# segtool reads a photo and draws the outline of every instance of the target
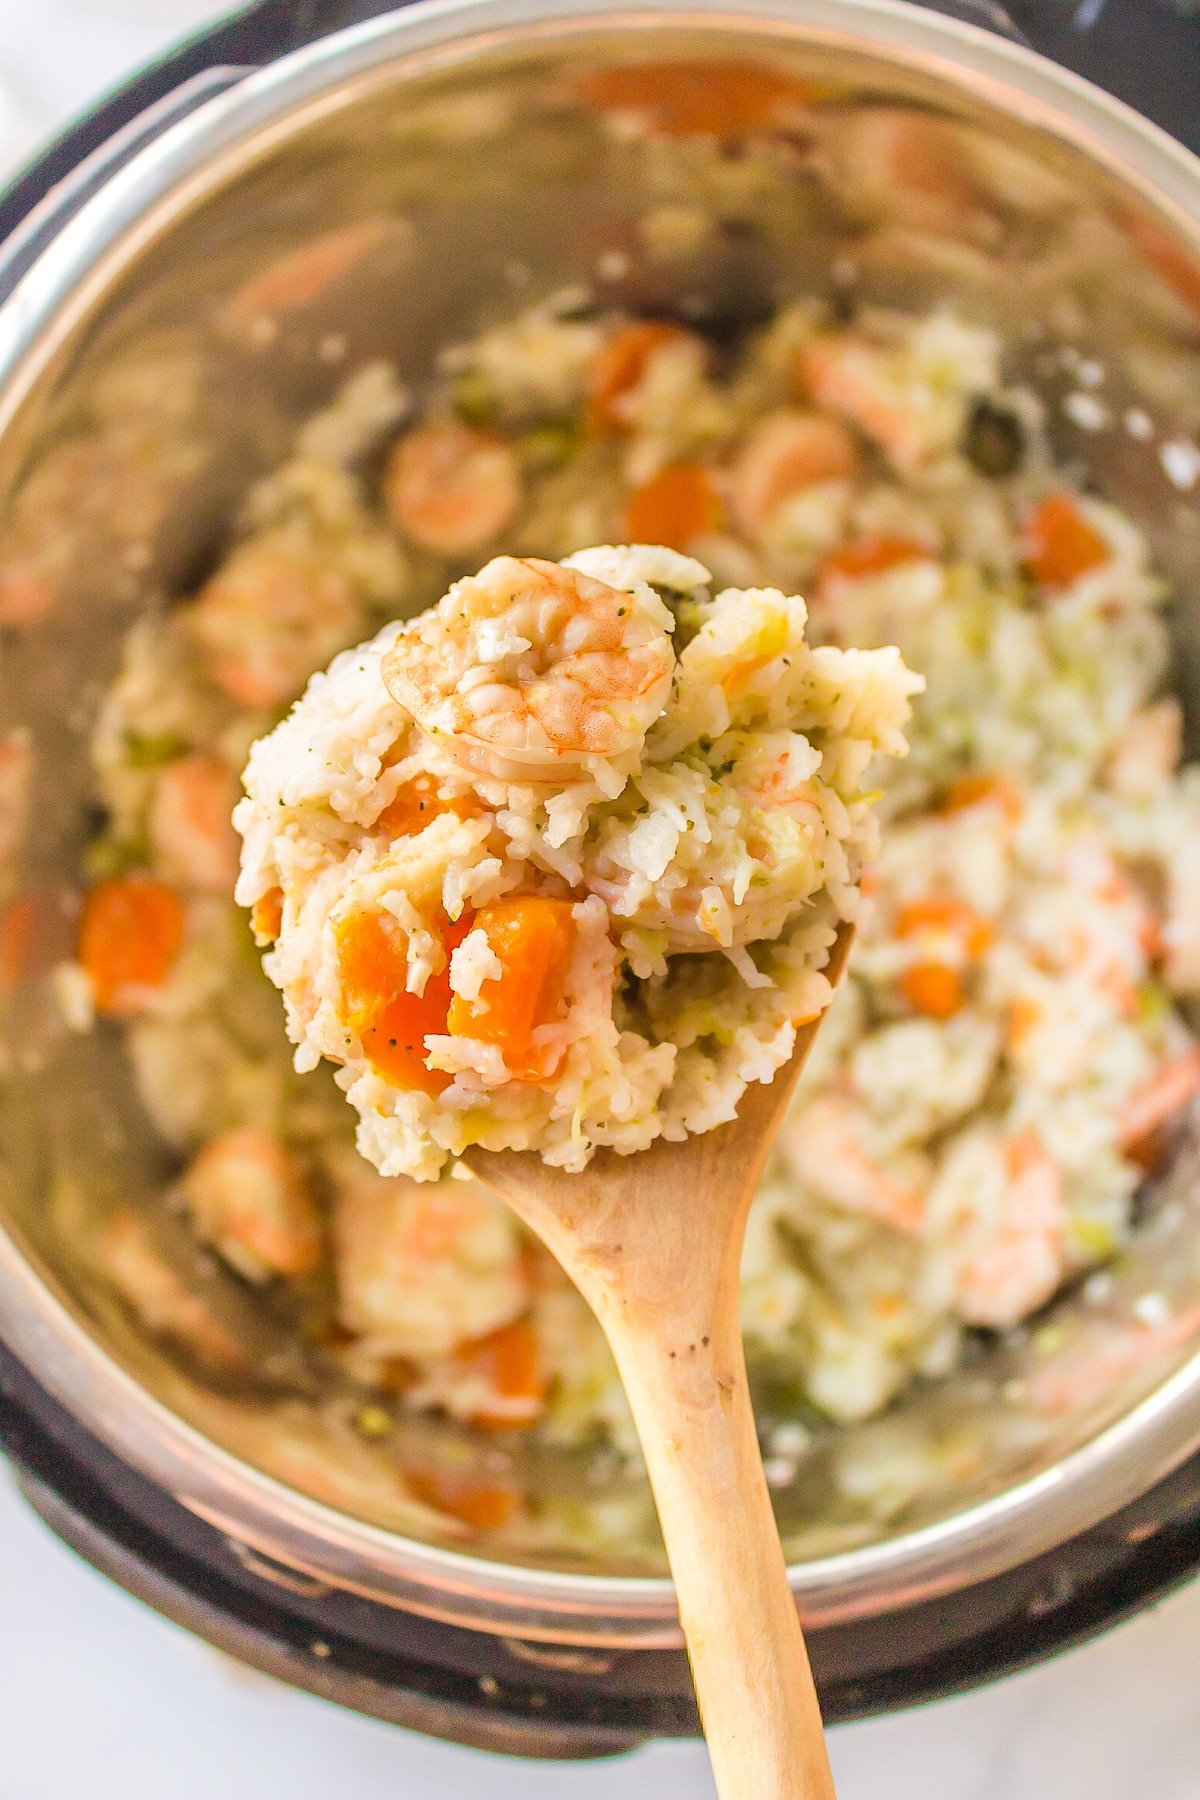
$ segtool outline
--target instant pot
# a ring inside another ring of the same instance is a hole
[[[1028,0],[1006,12],[984,0],[956,0],[933,12],[884,0],[696,0],[591,6],[576,0],[431,0],[395,13],[351,0],[264,0],[195,39],[107,100],[25,170],[0,205],[0,510],[32,532],[23,504],[55,447],[88,445],[87,469],[136,476],[137,506],[78,507],[81,543],[46,543],[67,598],[44,629],[7,633],[0,647],[0,715],[30,724],[55,773],[28,854],[42,879],[78,859],[88,672],[141,607],[194,581],[232,500],[334,379],[319,351],[336,329],[355,359],[386,350],[414,381],[439,345],[469,333],[504,282],[558,284],[585,271],[622,223],[568,72],[594,62],[747,59],[781,68],[845,105],[931,106],[996,146],[997,205],[1011,224],[1007,265],[876,218],[850,248],[819,238],[751,255],[736,233],[705,262],[656,273],[653,305],[686,302],[697,324],[830,279],[862,281],[885,298],[945,297],[1018,333],[1048,398],[1087,354],[1105,359],[1114,420],[1064,430],[1063,452],[1135,512],[1180,593],[1177,668],[1186,704],[1200,670],[1200,496],[1185,455],[1200,425],[1200,166],[1179,145],[1200,149],[1200,18],[1180,0]],[[316,1429],[292,1395],[286,1432],[278,1396],[214,1392],[106,1304],[77,1265],[52,1185],[63,1124],[41,1100],[46,1065],[8,1061],[0,1132],[0,1436],[31,1505],[90,1562],[163,1613],[253,1666],[359,1710],[478,1747],[544,1757],[593,1756],[698,1729],[687,1666],[652,1529],[644,1542],[530,1543],[443,1532],[422,1513],[385,1515],[305,1476]],[[981,1349],[972,1367],[857,1432],[958,1432],[1004,1414],[987,1456],[873,1522],[820,1525],[821,1457],[778,1503],[826,1718],[852,1718],[952,1692],[1037,1660],[1144,1606],[1200,1567],[1200,1349],[1193,1334],[1035,1432],[1011,1401],[1035,1360],[1070,1354],[1083,1300],[1068,1293],[1036,1331]],[[212,303],[268,261],[330,226],[399,209],[418,217],[418,232],[384,232],[342,310],[270,343],[242,342]],[[1186,1132],[1163,1192],[1148,1199],[1134,1249],[1114,1271],[1106,1303],[1116,1323],[1150,1284],[1186,1309],[1200,1297],[1200,1160]],[[145,1184],[149,1154],[110,1071],[83,1065],[74,1150],[108,1184]],[[19,1021],[29,1057],[63,1055],[31,994]],[[517,1462],[520,1478],[570,1487],[582,1465]],[[474,1455],[449,1428],[414,1422],[437,1454]],[[645,303],[637,271],[608,256],[627,303]]]

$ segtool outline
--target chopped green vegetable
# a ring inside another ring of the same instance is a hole
[[[101,837],[86,847],[82,858],[84,871],[92,882],[115,879],[150,866],[151,854],[149,840],[143,832],[129,839]]]
[[[487,427],[496,423],[500,410],[497,398],[484,379],[477,372],[467,371],[456,378],[451,391],[451,403],[458,418],[465,424],[476,427]]]
[[[153,770],[166,766],[188,752],[190,746],[187,741],[175,734],[166,733],[149,735],[126,733],[124,739],[125,756],[130,767],[137,770]]]

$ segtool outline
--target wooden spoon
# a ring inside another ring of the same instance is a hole
[[[595,1312],[614,1354],[641,1440],[674,1582],[704,1728],[721,1800],[835,1800],[819,1707],[763,1469],[749,1392],[739,1316],[739,1271],[748,1208],[769,1149],[818,1028],[819,1020],[801,1027],[793,1057],[770,1086],[752,1084],[733,1123],[675,1144],[660,1140],[634,1156],[600,1151],[582,1174],[566,1174],[529,1153],[470,1151],[465,1162],[546,1244]],[[843,971],[852,932],[843,926],[826,972],[835,983]]]

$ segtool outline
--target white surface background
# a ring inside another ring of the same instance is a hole
[[[111,1586],[60,1546],[24,1506],[0,1467],[0,1800],[419,1800],[472,1794],[495,1800],[707,1800],[713,1791],[700,1747],[660,1744],[618,1763],[562,1766],[512,1763],[421,1740],[239,1671]],[[833,1733],[832,1751],[841,1800],[1200,1800],[1200,1584],[1153,1612],[1057,1662],[975,1695]],[[14,162],[157,49],[224,9],[210,0],[0,0],[0,166]]]

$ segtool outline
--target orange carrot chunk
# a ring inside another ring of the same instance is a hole
[[[1015,822],[1023,811],[1023,799],[1019,788],[1006,776],[973,771],[959,777],[945,795],[938,809],[942,815],[952,815],[982,804],[997,804],[1008,819]]]
[[[410,1469],[406,1475],[407,1485],[414,1496],[436,1510],[477,1530],[497,1530],[510,1523],[520,1508],[520,1496],[515,1488],[475,1480],[466,1475],[444,1470]]]
[[[437,1094],[449,1084],[451,1077],[428,1067],[426,1037],[446,1033],[450,999],[448,958],[470,928],[469,915],[443,927],[447,964],[438,974],[429,976],[421,996],[407,991],[406,935],[391,913],[361,910],[344,918],[336,932],[341,976],[343,1012],[349,1029],[360,1038],[365,1056],[384,1078],[398,1087]]]
[[[664,468],[630,496],[626,512],[625,533],[630,543],[661,544],[684,552],[699,537],[718,528],[723,510],[710,474],[704,468],[693,464],[673,464]]]
[[[535,896],[503,900],[478,911],[473,924],[484,931],[491,949],[502,965],[502,973],[481,982],[478,1000],[470,1001],[457,994],[449,1007],[448,1030],[453,1035],[473,1038],[499,1047],[512,1074],[522,1079],[536,1079],[552,1072],[531,1045],[532,1034],[539,1026],[553,1022],[560,1007],[576,935],[571,902]]]
[[[413,835],[423,830],[434,818],[452,812],[461,818],[467,816],[467,801],[456,797],[447,801],[438,794],[436,783],[427,775],[419,775],[398,790],[397,794],[379,815],[376,824],[394,838]]]
[[[666,321],[642,321],[621,328],[606,340],[591,367],[587,382],[587,426],[596,435],[626,431],[628,427],[616,403],[638,385],[650,358],[656,351],[684,335],[682,328]]]
[[[827,557],[818,571],[817,586],[823,589],[838,580],[854,581],[882,574],[910,562],[931,559],[934,554],[927,545],[917,540],[903,537],[876,537],[862,540],[846,546]]]
[[[260,948],[277,940],[282,924],[283,900],[282,890],[274,886],[255,901],[251,907],[250,920],[255,942]]]
[[[792,109],[813,96],[815,89],[775,70],[748,63],[696,61],[634,64],[598,71],[586,77],[581,85],[586,99],[600,110],[637,115],[647,130],[666,136],[705,135],[734,138],[784,121]]]
[[[915,1010],[930,1018],[946,1019],[957,1013],[964,1004],[965,996],[962,980],[957,970],[945,964],[930,962],[914,964],[902,974],[899,985],[904,996]]]
[[[97,1009],[108,1016],[124,1017],[138,1010],[140,992],[160,988],[166,981],[182,944],[184,932],[184,908],[178,895],[170,888],[146,875],[133,875],[99,884],[85,898],[78,943],[78,959],[90,977]]]
[[[1109,561],[1112,554],[1107,542],[1083,515],[1073,494],[1062,491],[1049,494],[1032,510],[1025,523],[1024,565],[1031,578],[1042,587],[1065,588],[1085,574]]]
[[[511,1429],[531,1426],[542,1413],[547,1388],[535,1332],[528,1319],[518,1319],[478,1340],[459,1346],[454,1358],[465,1374],[482,1379],[493,1398],[472,1415],[472,1422],[490,1429]]]
[[[953,897],[932,897],[910,903],[900,909],[895,926],[896,935],[903,939],[929,932],[950,934],[960,941],[966,954],[973,957],[982,955],[993,942],[994,932],[990,922],[965,903]]]

